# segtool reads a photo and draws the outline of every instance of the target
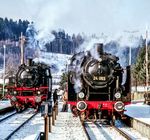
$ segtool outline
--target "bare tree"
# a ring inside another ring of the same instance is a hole
[[[7,59],[6,64],[6,74],[5,72],[6,77],[12,76],[12,75],[16,74],[18,67],[20,63],[19,62],[19,58],[20,58],[19,54],[8,54],[6,57],[6,61]]]

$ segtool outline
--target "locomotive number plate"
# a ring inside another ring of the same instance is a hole
[[[106,81],[106,77],[102,76],[93,76],[93,80],[96,81]]]

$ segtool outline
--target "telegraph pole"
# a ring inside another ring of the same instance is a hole
[[[145,43],[146,47],[145,49],[146,53],[145,56],[146,70],[146,97],[148,93],[148,84],[149,80],[148,67],[148,40],[147,42],[148,38],[148,31],[146,29],[146,45]]]
[[[24,38],[22,31],[21,34],[20,41],[21,53],[21,64],[24,64],[24,48],[25,36]]]
[[[131,44],[129,47],[129,59],[128,63],[129,61],[129,66],[133,65],[132,64],[132,53]],[[130,42],[131,40],[132,41],[133,38],[133,34],[139,32],[138,30],[131,31],[125,30],[124,32],[132,34]],[[136,80],[136,87],[135,85],[136,89],[135,87],[137,93],[137,78]],[[131,80],[130,78],[130,82],[131,84],[132,79],[131,75],[130,73]],[[132,84],[129,85],[133,86],[132,85]],[[132,43],[133,42],[131,42],[131,43]],[[130,67],[130,69],[131,69],[131,68]]]
[[[4,51],[4,55],[3,60],[4,58],[3,65],[3,97],[5,93],[5,91],[4,93],[5,81],[5,55],[6,51],[5,53],[6,45],[3,45]]]
[[[131,45],[129,47],[129,65],[133,64],[132,63],[131,57],[132,58]],[[132,34],[135,33],[140,32],[137,30],[133,31],[129,31],[125,30],[124,32]],[[133,37],[133,36],[134,35],[130,36]],[[132,40],[131,39],[131,41],[132,41]]]

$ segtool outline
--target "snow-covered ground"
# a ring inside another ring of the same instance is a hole
[[[86,122],[85,124],[86,128],[87,131],[90,136],[91,139],[94,140],[126,140],[121,134],[111,127],[106,125],[102,125],[98,123],[97,124],[96,126],[94,123],[90,122]],[[98,124],[99,127],[97,127]]]
[[[63,103],[61,102],[59,102],[59,113],[55,122],[55,126],[52,126],[52,133],[49,133],[49,139],[52,140],[87,140],[86,136],[80,122],[79,118],[73,117],[72,112],[71,114],[70,110],[67,112],[60,112],[62,108]],[[25,124],[23,128],[21,128],[12,138],[11,136],[11,140],[34,140],[37,136],[39,133],[44,131],[44,120],[40,113],[39,114],[35,116],[32,120],[29,121],[29,123]],[[19,119],[16,118],[16,122],[17,120],[19,124]],[[3,134],[3,135],[7,134],[7,131]],[[9,124],[7,124],[8,129],[9,128]],[[1,138],[1,133],[0,135],[0,140]],[[3,130],[2,128],[0,131]]]
[[[62,102],[59,102],[59,114],[55,123],[55,126],[52,126],[52,133],[49,133],[49,139],[52,140],[85,140],[87,139],[84,132],[79,120],[79,118],[77,118],[73,117],[69,110],[69,112],[60,112],[62,107]],[[40,113],[27,124],[16,134],[10,139],[15,140],[21,140],[19,139],[25,140],[29,140],[27,139],[33,140],[36,138],[39,133],[44,131],[44,123],[43,116],[42,118]],[[132,117],[144,122],[148,124],[150,124],[150,106],[146,105],[145,105],[142,103],[139,103],[135,104],[131,104],[126,106],[126,110],[128,110],[124,113]],[[10,104],[9,100],[7,101],[0,101],[0,107],[3,108],[9,106]],[[131,132],[135,134],[138,132],[133,132],[133,131]],[[114,132],[110,132],[110,133],[114,133],[115,136],[115,134]],[[130,129],[129,131],[131,131]],[[135,135],[134,136],[135,138]]]
[[[139,120],[148,124],[150,124],[150,106],[149,105],[145,105],[142,103],[139,103],[135,104],[131,104],[126,106],[125,109],[128,110],[124,113],[127,114],[129,116],[130,116],[137,119],[138,120]]]
[[[71,113],[67,112],[60,112],[56,121],[56,125],[53,127],[52,128],[52,133],[49,133],[49,139],[54,140],[87,140],[87,138],[85,134],[82,126],[80,121],[78,117],[73,117],[73,115]]]
[[[0,110],[4,108],[10,107],[11,105],[10,100],[0,100]]]
[[[59,75],[66,71],[67,69],[68,62],[72,55],[68,55],[64,54],[55,53],[41,52],[40,54],[40,58],[35,58],[34,61],[37,62],[43,62],[49,65],[50,65],[52,72],[52,74],[57,74]]]
[[[70,111],[68,112],[60,112],[62,107],[62,102],[59,102],[59,113],[57,117],[57,119],[55,123],[57,125],[53,126],[52,127],[52,133],[49,133],[49,139],[54,140],[77,140],[86,140],[86,136],[85,135],[82,127],[78,118],[73,117]],[[10,139],[16,140],[20,140],[20,139],[24,140],[28,140],[29,139],[34,140],[38,133],[44,131],[44,123],[43,116],[42,118],[40,113],[27,124],[14,136]],[[150,124],[150,106],[142,104],[143,103],[138,103],[136,104],[131,104],[126,106],[126,110],[128,110],[124,113],[126,114],[137,119],[146,123]],[[8,101],[0,101],[0,104],[3,108],[9,105],[10,102]]]
[[[11,140],[34,140],[37,136],[39,133],[44,131],[44,121],[43,116],[42,118],[40,113],[38,114],[28,123],[23,126],[23,128],[21,128],[12,138],[11,136]]]
[[[17,128],[22,124],[34,114],[34,112],[29,110],[25,111],[26,112],[16,114],[11,117],[10,117],[6,120],[0,123],[0,140],[3,140],[4,139]]]

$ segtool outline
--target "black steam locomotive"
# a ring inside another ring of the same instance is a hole
[[[82,52],[78,53],[73,56],[69,65],[68,68],[69,73],[68,74],[68,99],[69,103],[71,106],[72,111],[75,115],[79,115],[83,117],[84,119],[87,118],[92,118],[96,119],[107,118],[112,119],[123,114],[125,104],[129,104],[130,102],[130,68],[131,67],[127,66],[126,71],[126,80],[123,85],[123,74],[124,70],[120,65],[118,62],[119,58],[111,54],[104,52],[103,48],[103,44],[95,44],[93,50],[94,48],[94,53],[89,52],[91,51],[86,52]]]
[[[10,99],[13,106],[19,111],[25,108],[25,107],[29,107],[38,108],[42,102],[50,98],[51,98],[52,86],[52,78],[50,68],[49,66],[43,63],[36,63],[31,60],[33,59],[28,59],[27,62],[27,64],[22,64],[19,68],[15,76],[10,78],[9,83],[8,87],[7,85],[8,92],[8,96]]]

